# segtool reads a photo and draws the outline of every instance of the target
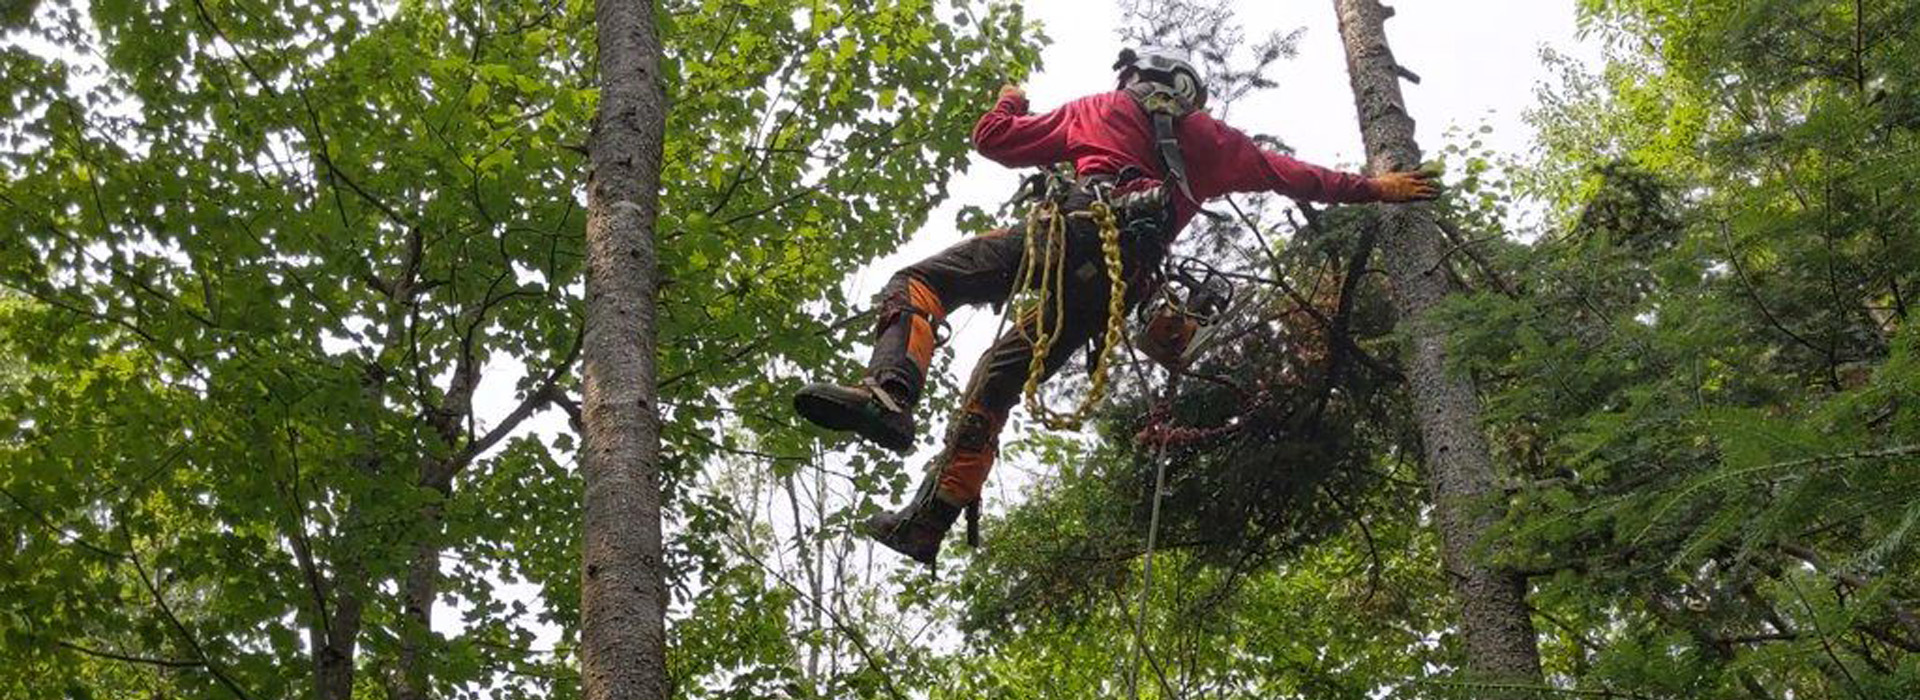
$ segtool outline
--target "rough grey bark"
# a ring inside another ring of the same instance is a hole
[[[667,696],[664,611],[668,601],[663,578],[659,478],[659,421],[656,403],[655,322],[656,263],[652,230],[656,219],[666,106],[658,75],[659,45],[654,29],[652,3],[641,0],[596,0],[600,104],[589,140],[587,251],[587,313],[583,357],[584,496],[581,652],[583,691],[588,700],[660,700]]]
[[[1426,204],[1381,205],[1381,252],[1394,289],[1396,306],[1409,338],[1409,386],[1421,432],[1447,575],[1462,606],[1460,621],[1472,671],[1497,678],[1538,681],[1541,672],[1536,637],[1525,600],[1526,582],[1521,575],[1484,564],[1478,557],[1478,545],[1499,516],[1486,502],[1497,490],[1493,462],[1480,422],[1480,406],[1472,379],[1447,372],[1445,331],[1431,315],[1451,289],[1443,266],[1444,242],[1432,209]],[[1405,71],[1394,60],[1384,32],[1384,22],[1393,12],[1375,0],[1334,0],[1371,173],[1418,168],[1421,153],[1414,139],[1414,123],[1404,106],[1399,82]]]

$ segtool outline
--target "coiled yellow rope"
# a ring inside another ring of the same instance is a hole
[[[1021,336],[1032,348],[1024,394],[1028,412],[1048,427],[1057,430],[1077,429],[1095,410],[1107,391],[1109,362],[1115,348],[1124,342],[1126,280],[1122,268],[1120,234],[1116,215],[1105,202],[1094,201],[1087,210],[1067,215],[1092,219],[1097,226],[1110,286],[1104,342],[1089,376],[1090,388],[1078,407],[1065,413],[1052,410],[1039,395],[1039,386],[1046,374],[1046,361],[1064,329],[1067,249],[1066,221],[1055,201],[1044,201],[1028,211],[1024,253],[1015,289],[1033,289],[1033,296],[1022,315],[1032,314],[1031,335],[1025,317],[1016,326]],[[1014,313],[1014,304],[1009,304],[1008,314]]]

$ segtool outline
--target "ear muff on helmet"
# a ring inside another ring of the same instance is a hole
[[[1207,100],[1206,87],[1197,70],[1181,52],[1163,47],[1147,46],[1139,49],[1127,48],[1122,50],[1113,66],[1119,72],[1118,87],[1124,89],[1137,80],[1144,80],[1166,86],[1184,102],[1196,110],[1204,107]]]
[[[1171,74],[1161,81],[1170,86],[1173,90],[1178,99],[1196,109],[1204,108],[1207,95],[1204,85],[1194,74],[1184,71],[1179,71]]]

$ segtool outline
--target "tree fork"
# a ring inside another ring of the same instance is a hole
[[[583,351],[583,556],[581,616],[582,690],[588,700],[663,700],[667,695],[664,612],[668,601],[663,575],[656,368],[655,296],[657,277],[653,230],[656,221],[667,104],[658,76],[660,46],[653,25],[653,3],[642,0],[596,0],[595,9],[600,101],[589,138],[588,215],[586,230],[587,315]]]
[[[1536,634],[1525,602],[1526,582],[1522,575],[1490,566],[1477,559],[1479,546],[1500,515],[1487,502],[1499,496],[1490,451],[1481,429],[1479,400],[1472,379],[1447,372],[1445,331],[1432,315],[1450,291],[1446,275],[1439,273],[1444,250],[1442,233],[1430,205],[1417,203],[1381,206],[1381,253],[1394,289],[1395,306],[1410,339],[1408,382],[1422,437],[1429,482],[1442,541],[1443,564],[1462,607],[1460,621],[1471,671],[1490,677],[1519,682],[1538,682],[1541,676]],[[1406,109],[1398,80],[1412,74],[1395,61],[1384,32],[1384,21],[1394,13],[1377,0],[1334,0],[1371,174],[1418,168],[1421,154],[1414,138],[1414,122]]]

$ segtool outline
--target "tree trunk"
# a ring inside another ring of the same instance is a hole
[[[396,675],[392,680],[389,690],[390,700],[424,700],[429,696],[427,672],[425,665],[427,642],[432,634],[432,605],[438,594],[439,560],[442,551],[439,537],[443,522],[445,500],[451,498],[451,487],[449,483],[439,489],[443,501],[425,506],[419,516],[423,524],[420,541],[416,542],[406,578],[402,581],[401,594],[403,608],[399,628],[400,636]]]
[[[360,628],[362,605],[358,595],[340,594],[333,601],[333,615],[328,619],[326,628],[310,630],[310,642],[314,645],[312,655],[316,671],[315,694],[321,700],[350,700],[354,683],[357,639]],[[343,576],[360,575],[359,566],[342,567],[338,574]]]
[[[639,0],[596,0],[600,103],[589,140],[586,332],[583,351],[584,497],[581,649],[583,690],[589,700],[635,699],[658,700],[667,697],[664,612],[667,603],[662,564],[654,315],[656,263],[653,245],[666,110],[665,97],[658,82],[659,45],[653,28],[652,3]]]
[[[1447,575],[1463,607],[1459,626],[1465,638],[1470,668],[1479,674],[1507,680],[1538,682],[1541,676],[1536,637],[1525,601],[1526,582],[1522,576],[1487,565],[1478,559],[1478,546],[1500,514],[1487,502],[1496,495],[1494,468],[1480,421],[1480,406],[1472,379],[1447,372],[1445,331],[1431,315],[1450,290],[1444,269],[1442,237],[1432,209],[1426,204],[1381,205],[1381,252],[1393,286],[1396,306],[1410,343],[1409,386],[1420,430]],[[1421,153],[1414,139],[1414,122],[1404,108],[1399,82],[1402,72],[1388,47],[1383,24],[1393,12],[1375,0],[1333,0],[1348,59],[1348,67],[1371,173],[1418,168]]]
[[[354,682],[357,640],[361,624],[362,609],[361,597],[354,591],[338,591],[335,584],[364,577],[363,568],[355,558],[338,563],[331,582],[319,570],[303,536],[292,540],[315,604],[308,632],[314,675],[313,695],[318,700],[351,700]],[[349,513],[349,522],[358,520],[356,507]]]
[[[399,651],[394,677],[389,680],[389,700],[426,700],[430,694],[426,662],[432,637],[432,605],[438,596],[445,510],[453,495],[453,478],[467,463],[460,455],[463,425],[472,415],[472,398],[480,380],[479,363],[469,350],[478,331],[470,328],[469,344],[464,347],[442,401],[428,414],[427,421],[452,456],[442,459],[424,459],[418,466],[417,486],[433,490],[439,498],[423,506],[417,513],[419,528],[407,574],[401,584],[402,614],[399,627]],[[512,415],[508,415],[508,431],[519,421]],[[476,325],[485,312],[484,307],[476,312]]]
[[[355,683],[357,643],[364,611],[364,594],[370,593],[363,552],[348,548],[336,553],[331,575],[321,569],[302,519],[294,523],[291,541],[314,604],[309,638],[315,674],[314,695],[318,700],[351,700]],[[376,423],[364,414],[351,420],[352,429],[363,450],[352,461],[354,468],[366,477],[376,478],[384,463],[375,438]],[[367,406],[378,406],[385,391],[388,373],[373,364],[363,371],[360,390]],[[355,498],[348,503],[340,532],[359,531],[365,527],[365,505]],[[399,335],[390,333],[387,347],[393,347]],[[298,500],[297,483],[287,496]],[[296,502],[295,509],[306,507]]]

